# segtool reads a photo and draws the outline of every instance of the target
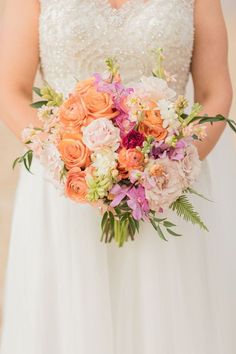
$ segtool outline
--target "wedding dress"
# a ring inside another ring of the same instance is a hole
[[[215,202],[194,199],[194,203],[210,229],[209,235],[172,217],[183,233],[184,238],[170,238],[168,244],[161,240],[149,224],[143,224],[135,242],[130,242],[120,249],[114,244],[108,245],[100,243],[100,217],[97,211],[90,206],[77,204],[61,196],[47,180],[43,169],[35,160],[33,168],[33,176],[22,170],[17,193],[10,248],[5,300],[4,321],[1,345],[1,354],[232,354],[236,352],[235,329],[235,265],[233,261],[235,249],[235,232],[233,222],[233,208],[235,197],[231,182],[234,167],[225,151],[234,149],[227,132],[208,163],[203,163],[201,178],[196,188]],[[150,75],[153,65],[152,49],[163,47],[166,59],[166,70],[177,75],[177,83],[173,84],[178,94],[184,93],[188,78],[193,46],[194,28],[193,20],[194,4],[192,0],[129,0],[119,9],[113,9],[107,0],[41,0],[41,12],[39,29],[41,66],[44,78],[51,86],[67,95],[78,79],[85,79],[95,72],[104,70],[104,58],[115,55],[119,60],[122,74],[126,82],[136,80],[142,75]]]

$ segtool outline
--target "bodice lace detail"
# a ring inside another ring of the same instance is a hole
[[[166,59],[165,63],[167,71],[177,76],[177,82],[174,86],[178,93],[183,93],[187,82],[192,53],[194,29],[193,18],[193,1],[189,0],[128,0],[118,9],[113,8],[108,0],[41,0],[40,33],[40,45],[41,67],[45,80],[56,89],[66,94],[71,90],[77,80],[88,78],[92,73],[105,70],[104,58],[114,56],[119,60],[122,75],[126,82],[135,80],[142,75],[150,75],[154,64],[153,50],[159,47],[163,48]]]

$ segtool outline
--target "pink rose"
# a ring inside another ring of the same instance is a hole
[[[116,152],[120,144],[120,133],[119,129],[114,126],[111,120],[104,118],[99,118],[90,123],[88,126],[83,128],[83,142],[91,151],[95,151],[100,149],[109,148]]]

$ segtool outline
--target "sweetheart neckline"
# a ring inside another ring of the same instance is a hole
[[[99,5],[103,4],[106,9],[110,11],[112,12],[110,13],[117,14],[115,15],[121,14],[132,7],[132,6],[137,5],[134,7],[142,5],[144,6],[148,5],[151,1],[152,0],[127,0],[120,6],[116,8],[117,7],[112,6],[111,2],[108,0],[95,0]]]

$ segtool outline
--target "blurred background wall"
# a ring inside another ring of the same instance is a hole
[[[16,156],[18,156],[21,152],[22,146],[15,138],[12,133],[7,130],[0,122],[0,319],[1,317],[1,312],[3,296],[4,280],[7,258],[10,231],[10,227],[13,208],[14,196],[17,182],[18,174],[17,170],[13,172],[12,169],[12,162]],[[230,48],[229,59],[233,85],[236,93],[236,39],[236,0],[222,0],[222,3],[225,14],[226,22],[228,30]],[[234,102],[231,113],[231,117],[235,119],[236,117],[236,102],[234,99]],[[0,0],[0,18],[3,11],[5,0]]]

